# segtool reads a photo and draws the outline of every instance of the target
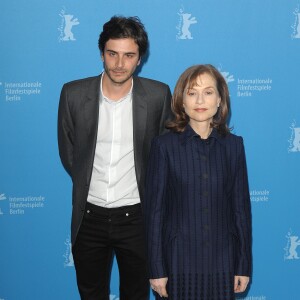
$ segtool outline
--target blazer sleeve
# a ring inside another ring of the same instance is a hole
[[[163,240],[162,233],[164,217],[164,205],[168,172],[167,163],[163,150],[159,142],[159,138],[155,138],[152,143],[146,177],[146,181],[144,205],[144,215],[146,234],[146,240],[149,269],[149,275],[151,279],[167,277],[163,254]]]
[[[249,191],[247,170],[244,145],[241,136],[239,139],[239,151],[237,163],[237,169],[236,176],[234,181],[233,194],[233,202],[234,214],[235,226],[238,240],[237,241],[236,257],[235,266],[235,275],[246,276],[251,276],[252,270],[252,232],[251,211],[250,196]]]
[[[58,113],[58,141],[59,153],[62,163],[64,167],[72,178],[73,151],[74,141],[74,122],[73,122],[68,101],[68,96],[67,87],[68,86],[64,85],[61,92]]]

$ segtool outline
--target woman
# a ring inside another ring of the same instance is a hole
[[[189,68],[181,75],[176,85],[172,101],[172,107],[175,117],[168,125],[170,132],[153,140],[147,172],[145,201],[144,206],[150,277],[150,283],[157,297],[167,297],[171,300],[211,300],[215,299],[222,300],[234,299],[234,293],[245,291],[249,281],[252,265],[251,242],[251,212],[245,154],[242,138],[231,134],[226,123],[230,107],[228,87],[222,75],[212,65],[197,65]]]

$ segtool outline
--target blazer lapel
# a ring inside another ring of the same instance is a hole
[[[135,165],[137,181],[139,184],[141,173],[141,168],[143,164],[143,145],[145,136],[147,116],[147,95],[138,77],[133,77],[133,97],[132,101],[133,115],[133,135],[134,153]]]
[[[88,88],[88,92],[85,100],[84,107],[84,113],[86,128],[88,135],[92,135],[92,136],[97,134],[98,123],[99,113],[99,103],[100,83],[101,75],[99,76],[94,78],[94,79],[87,88]]]

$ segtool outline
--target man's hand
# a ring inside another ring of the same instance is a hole
[[[246,276],[235,276],[234,279],[234,292],[236,293],[240,293],[245,291],[249,282],[250,278]]]
[[[166,276],[165,278],[151,279],[150,278],[150,283],[151,287],[154,291],[160,295],[160,297],[168,297],[167,290],[166,291],[166,286],[168,279]]]

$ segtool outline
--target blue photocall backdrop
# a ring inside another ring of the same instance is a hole
[[[56,128],[58,103],[61,88],[64,82],[99,74],[103,68],[97,46],[98,37],[103,25],[112,15],[139,16],[147,29],[150,41],[150,55],[138,75],[166,82],[173,89],[178,76],[190,65],[210,62],[220,70],[228,82],[232,104],[232,114],[230,123],[234,128],[233,132],[244,137],[247,157],[253,216],[253,245],[254,267],[251,289],[240,299],[249,300],[299,300],[300,264],[300,212],[299,208],[300,124],[300,10],[300,0],[207,1],[199,0],[146,0],[142,1],[58,0],[47,1],[37,0],[2,0],[0,12],[1,27],[0,68],[0,130],[1,144],[0,167],[1,172],[0,189],[0,300],[44,299],[73,300],[79,299],[72,256],[70,250],[71,181],[61,165],[58,153]],[[111,300],[119,300],[117,266],[114,262],[111,287]]]

